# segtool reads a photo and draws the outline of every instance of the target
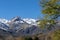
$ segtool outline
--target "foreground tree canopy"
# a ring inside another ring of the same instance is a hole
[[[39,20],[39,24],[37,24],[41,27],[39,28],[45,29],[43,28],[48,27],[46,28],[51,27],[52,24],[52,28],[55,24],[57,24],[56,20],[58,20],[58,18],[60,15],[60,0],[40,0],[40,5],[42,8],[42,14],[44,15],[43,19]],[[52,35],[52,40],[60,40],[60,28],[59,30],[55,30]],[[47,26],[47,25],[48,25],[49,26]]]
[[[57,20],[60,15],[60,0],[40,0],[40,5],[42,8],[42,13],[44,16],[44,18],[40,20],[40,23],[39,24],[41,28],[43,28],[47,25],[46,24],[50,23],[48,24],[56,24],[55,20]]]
[[[60,0],[43,0],[40,2],[42,7],[43,7],[42,13],[47,16],[51,19],[55,19],[59,17],[60,15]]]

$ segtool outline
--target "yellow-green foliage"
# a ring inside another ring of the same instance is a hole
[[[60,2],[59,4],[60,0],[42,0],[41,4],[43,8],[42,13],[51,17],[52,15],[53,17],[53,18],[57,16],[57,18],[59,14],[60,16]]]
[[[40,28],[44,29],[45,24],[46,26],[47,21],[45,20],[41,20],[37,22],[41,22],[38,24],[40,27]]]
[[[40,20],[38,25],[42,28],[45,28],[47,24],[51,24],[46,27],[50,27],[50,25],[54,25],[53,26],[56,24],[55,20],[57,20],[57,19],[60,15],[60,0],[42,0],[40,1],[42,8],[42,13],[44,16],[42,20]],[[51,34],[52,38],[52,40],[60,40],[60,30],[57,30],[55,31]]]
[[[45,19],[38,21],[39,22],[38,26],[42,29],[43,29],[47,26],[48,28],[49,27],[51,26],[48,26],[47,25],[55,24],[55,20],[43,20]]]
[[[60,15],[60,2],[59,4],[60,0],[42,0],[40,1],[42,8],[43,8],[42,13],[43,14],[45,15],[42,20],[38,21],[41,23],[37,24],[42,28],[46,28],[45,27],[48,23],[54,25],[52,24],[56,24],[55,21],[55,19],[59,17]]]
[[[52,40],[60,40],[60,30],[58,30],[54,31],[54,33],[52,35]]]

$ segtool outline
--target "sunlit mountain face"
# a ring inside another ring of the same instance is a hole
[[[0,17],[0,35],[3,35],[1,36],[9,34],[15,36],[29,36],[36,35],[42,33],[48,33],[48,31],[52,31],[50,30],[54,29],[54,27],[50,27],[49,30],[47,28],[43,30],[42,31],[40,27],[39,27],[37,22],[38,20],[30,18],[26,18],[22,19],[21,17],[15,17],[10,20],[2,19]],[[57,28],[56,26],[57,29],[60,28],[59,25],[60,27],[60,22],[58,22],[57,25],[54,25],[59,27]]]
[[[10,20],[2,19],[0,17],[0,29],[10,33],[15,36],[19,36],[20,34],[20,36],[25,35],[34,35],[40,33],[39,31],[41,31],[39,27],[37,26],[37,22],[36,21],[38,20],[30,18],[26,18],[22,19],[21,17],[15,17]]]

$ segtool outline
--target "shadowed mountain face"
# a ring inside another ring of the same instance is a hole
[[[11,40],[12,40],[13,36],[15,37],[22,36],[31,36],[36,35],[41,33],[45,33],[45,34],[49,32],[47,31],[50,31],[54,29],[54,27],[51,27],[47,29],[41,30],[38,26],[36,21],[38,20],[32,19],[27,19],[29,18],[25,19],[21,19],[20,17],[13,17],[15,18],[10,19],[12,20],[0,19],[0,36],[4,38],[9,36],[8,35],[10,36],[8,37],[12,37]],[[54,26],[58,26],[55,28],[58,29],[60,28],[59,25],[60,27],[60,22],[59,22]]]
[[[44,30],[40,29],[40,27],[38,27],[38,25],[37,25],[37,20],[34,19],[29,19],[27,18],[27,19],[23,19],[19,17],[15,17],[13,19],[10,20],[6,20],[6,19],[0,19],[0,40],[1,38],[4,40],[6,39],[6,40],[15,40],[15,37],[18,37],[16,39],[20,39],[22,37],[22,39],[21,40],[23,39],[23,36],[27,37],[26,36],[32,37],[31,36],[36,36],[36,35],[40,35],[41,36],[40,34],[42,33],[46,34],[49,33],[49,31],[53,31],[54,29],[60,29],[60,22],[58,21],[58,23],[56,25],[53,26],[52,24],[48,29],[47,27]],[[44,34],[43,36],[45,36]],[[48,26],[49,26],[49,25]],[[57,27],[56,26],[57,26]],[[7,38],[7,39],[6,38]]]
[[[6,20],[6,19],[0,19],[0,30],[2,35],[3,34],[3,32],[5,33],[6,32],[7,35],[7,32],[10,33],[11,35],[13,35],[13,36],[25,36],[25,35],[28,35],[29,36],[30,35],[31,36],[31,35],[34,35],[39,33],[39,31],[41,31],[40,28],[37,26],[37,23],[35,19],[28,19],[28,18],[27,19],[22,19],[20,17],[14,17],[14,18],[12,18],[11,20]],[[3,30],[2,32],[1,30]],[[6,35],[4,34],[4,35]]]

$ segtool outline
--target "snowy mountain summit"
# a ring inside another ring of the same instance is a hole
[[[43,30],[40,29],[40,26],[39,28],[37,24],[39,24],[37,22],[38,20],[30,18],[24,18],[24,19],[20,17],[16,16],[18,17],[15,17],[10,20],[2,19],[0,17],[0,35],[4,35],[2,36],[9,34],[13,35],[14,36],[28,36],[26,35],[30,36],[42,33],[47,33],[53,29],[55,29],[55,27],[53,26],[57,26],[56,30],[57,29],[60,28],[60,22],[59,22],[55,25],[50,27],[51,28],[47,28]]]
[[[38,20],[33,19],[29,18],[31,19],[27,18],[21,19],[23,18],[16,16],[18,17],[15,17],[10,20],[2,19],[0,17],[0,30],[3,30],[8,32],[16,36],[17,35],[33,35],[39,33],[40,30],[37,26],[37,22],[36,21]]]
[[[0,18],[0,22],[6,24],[10,22],[16,22],[25,23],[23,22],[34,25],[35,23],[36,25],[36,20],[31,18],[29,19],[30,18],[25,18],[23,19],[17,16],[18,17],[15,17],[10,20],[8,20]]]

